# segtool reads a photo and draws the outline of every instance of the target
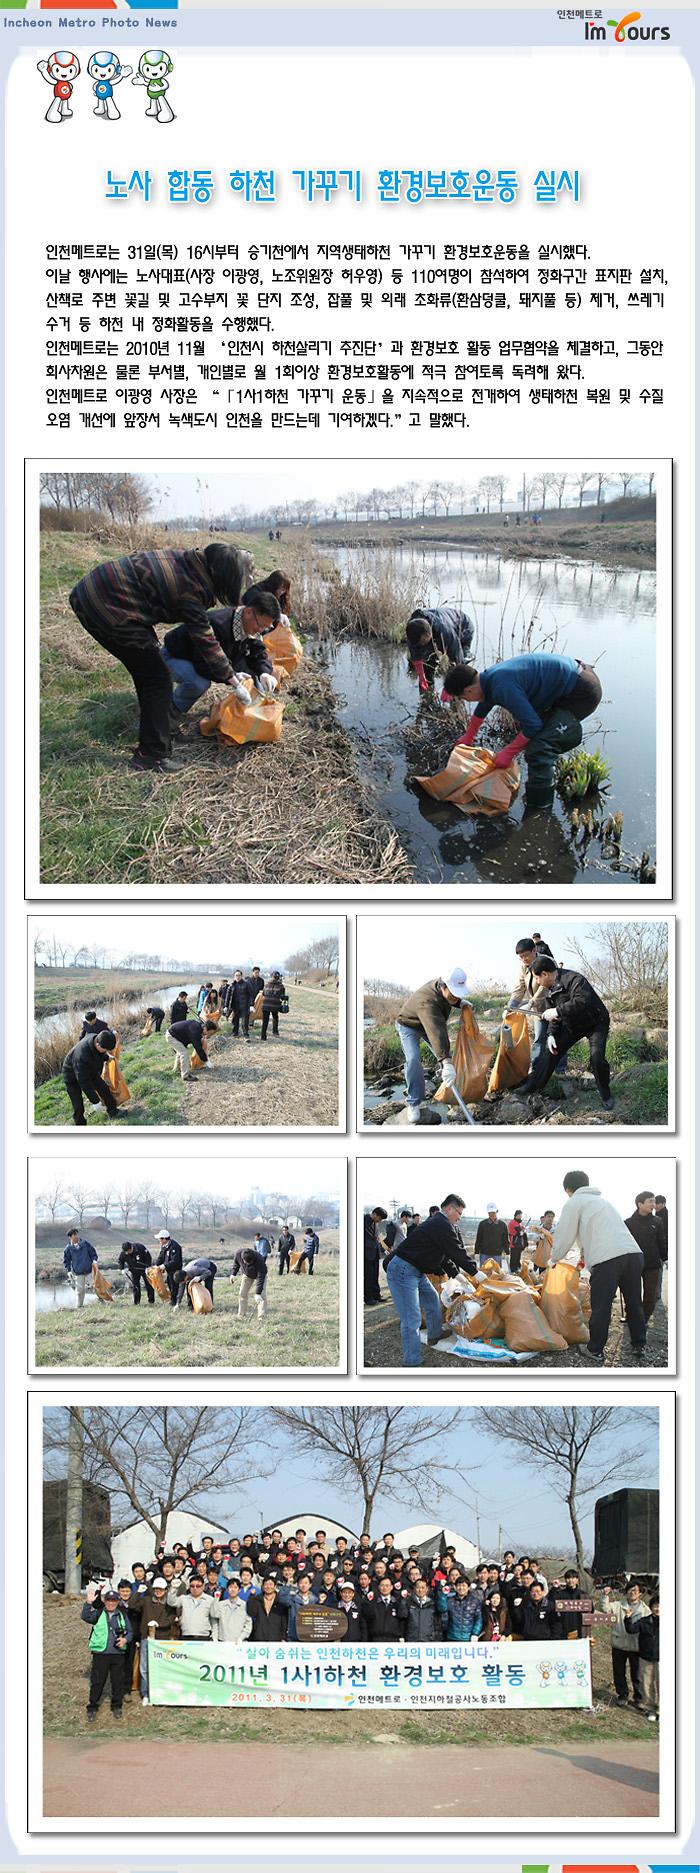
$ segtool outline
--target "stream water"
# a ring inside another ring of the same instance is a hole
[[[155,1006],[163,1007],[168,1018],[170,1005],[183,987],[191,997],[196,994],[199,984],[187,983],[177,983],[140,996],[136,995],[133,1001],[119,1001],[119,1011],[125,1017],[133,1017],[141,1008],[146,1001]],[[75,1023],[82,1024],[82,1010],[67,1009],[54,1014],[37,1018],[34,1025],[35,1039],[51,1038],[54,1034],[61,1032],[67,1021],[74,1018]],[[97,997],[97,1012],[102,1015],[102,1009]],[[94,1005],[87,999],[83,1005],[87,1007]]]
[[[73,1309],[77,1311],[77,1296],[68,1283],[54,1284],[47,1282],[35,1285],[35,1312],[40,1313]],[[88,1306],[97,1301],[97,1295],[89,1289],[85,1294],[84,1305]]]
[[[614,570],[588,562],[504,560],[494,555],[433,548],[424,552],[398,548],[393,556],[401,583],[414,594],[410,604],[458,603],[476,623],[475,661],[480,668],[521,651],[523,629],[535,617],[531,648],[553,649],[596,665],[604,689],[600,711],[584,724],[584,745],[603,751],[612,775],[603,810],[624,813],[623,850],[639,856],[646,849],[656,858],[656,575],[653,571]],[[410,676],[404,647],[378,640],[350,640],[320,651],[337,692],[339,717],[357,748],[362,774],[382,810],[395,827],[421,882],[562,883],[608,884],[620,875],[597,841],[572,832],[570,814],[557,797],[553,813],[523,819],[523,788],[508,814],[491,820],[465,815],[408,786],[417,764],[405,737],[419,719],[427,736],[432,711],[444,734],[438,702],[428,697],[419,703],[416,681]],[[352,548],[330,552],[342,572],[353,577]],[[439,762],[424,764],[422,772],[435,772]]]

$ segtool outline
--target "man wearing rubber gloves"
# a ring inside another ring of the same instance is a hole
[[[278,687],[271,660],[264,646],[264,637],[274,630],[281,617],[279,606],[273,595],[255,586],[246,591],[238,607],[214,609],[208,612],[208,621],[220,651],[229,664],[232,675],[227,681],[238,701],[248,705],[250,696],[240,677],[250,676],[260,694],[271,695]],[[173,682],[172,717],[174,726],[179,726],[192,705],[205,694],[216,677],[212,672],[209,648],[205,646],[205,652],[185,624],[179,624],[166,634],[160,652]]]
[[[421,1124],[421,1104],[425,1096],[425,1077],[420,1054],[420,1041],[425,1041],[440,1064],[442,1084],[455,1087],[457,1075],[451,1055],[448,1021],[454,1009],[461,1009],[468,1001],[466,972],[456,967],[446,978],[426,983],[409,997],[401,1007],[395,1024],[404,1055],[409,1124]]]
[[[589,1044],[590,1066],[605,1110],[612,1111],[614,1103],[610,1095],[610,1068],[606,1058],[606,1047],[610,1024],[609,1012],[589,981],[578,972],[558,967],[552,958],[545,955],[534,961],[532,973],[546,989],[548,1006],[543,1010],[543,1020],[549,1024],[549,1033],[544,1050],[525,1079],[513,1089],[516,1096],[521,1097],[543,1089],[555,1071],[558,1057],[568,1052],[578,1040],[586,1038]]]
[[[467,661],[474,641],[474,626],[464,612],[453,606],[443,606],[436,609],[424,608],[414,611],[406,626],[409,661],[418,678],[420,694],[427,694],[431,689],[439,655],[445,655],[451,664],[464,665]]]
[[[495,706],[504,709],[513,717],[519,731],[513,740],[495,755],[494,768],[507,768],[516,756],[524,752],[528,770],[527,806],[532,811],[552,808],[556,765],[559,757],[579,746],[583,738],[582,721],[596,710],[602,698],[602,687],[594,669],[569,656],[542,653],[526,653],[479,671],[469,664],[456,665],[446,673],[441,700],[459,699],[476,704],[466,732],[455,745],[471,747],[484,720]]]

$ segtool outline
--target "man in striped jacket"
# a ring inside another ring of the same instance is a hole
[[[83,628],[128,670],[136,689],[140,710],[139,741],[131,764],[138,770],[177,771],[180,763],[171,761],[172,717],[172,680],[158,645],[157,624],[185,624],[189,638],[214,681],[233,687],[238,681],[209,621],[208,611],[218,603],[237,607],[250,570],[249,557],[229,547],[213,543],[200,550],[153,549],[98,564],[70,592],[70,604]]]

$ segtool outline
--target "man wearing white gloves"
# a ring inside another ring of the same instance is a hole
[[[253,585],[244,595],[241,604],[234,608],[226,607],[210,611],[207,615],[212,630],[231,667],[232,674],[227,683],[234,696],[245,705],[251,702],[251,694],[240,678],[252,676],[256,689],[264,696],[272,695],[278,687],[272,664],[264,645],[264,638],[281,620],[280,606],[273,594]],[[206,693],[212,680],[211,669],[206,668],[185,624],[180,624],[166,634],[161,653],[173,680],[172,715],[173,727],[181,726],[183,717],[198,699]]]
[[[457,1075],[452,1059],[448,1025],[449,1017],[455,1009],[461,1009],[468,1001],[466,972],[458,966],[445,977],[426,983],[409,997],[402,1006],[395,1024],[404,1054],[409,1123],[421,1124],[421,1107],[425,1094],[425,1076],[420,1054],[420,1040],[425,1041],[440,1065],[442,1084],[451,1087],[455,1086]]]

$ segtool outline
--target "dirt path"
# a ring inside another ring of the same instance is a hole
[[[447,1822],[463,1818],[551,1817],[639,1819],[658,1815],[658,1738],[645,1735],[638,1741],[563,1746],[426,1749],[393,1742],[378,1713],[367,1739],[374,1747],[314,1747],[313,1753],[286,1745],[124,1741],[110,1733],[104,1740],[48,1739],[44,1746],[44,1813],[46,1817],[113,1817],[116,1808],[131,1819],[145,1817],[272,1818],[415,1817]],[[107,1710],[97,1719],[100,1727],[111,1723]]]
[[[186,1097],[186,1122],[200,1126],[242,1125],[335,1125],[338,1120],[338,998],[316,990],[290,989],[290,1014],[280,1016],[280,1037],[275,1039],[270,1028],[267,1041],[262,1044],[260,1022],[251,1025],[249,1044],[241,1035],[235,1040],[228,1023],[223,1023],[211,1051],[211,1068],[197,1073],[193,1082],[182,1087]],[[319,999],[327,1005],[318,1007]]]
[[[521,1374],[539,1369],[585,1371],[573,1348],[562,1354],[536,1356],[524,1366],[500,1364],[496,1367],[485,1367],[483,1360],[465,1358],[440,1349],[422,1345],[423,1367],[453,1372],[457,1378],[462,1370]],[[364,1365],[374,1368],[401,1367],[402,1357],[399,1323],[390,1298],[380,1307],[364,1309]],[[604,1364],[607,1369],[628,1368],[637,1371],[640,1366],[632,1359],[629,1335],[625,1328],[618,1295],[613,1304],[610,1332],[605,1350]],[[647,1333],[646,1366],[666,1370],[668,1366],[668,1310],[658,1302]]]

